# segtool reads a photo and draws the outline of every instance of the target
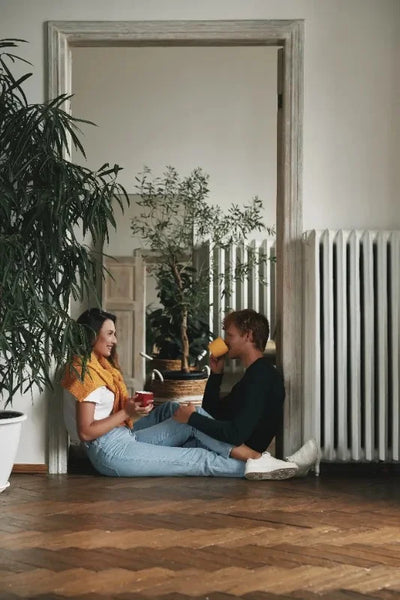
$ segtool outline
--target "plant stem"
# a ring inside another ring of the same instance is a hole
[[[186,305],[182,303],[181,321],[180,330],[182,347],[181,370],[186,373],[190,372],[189,371],[189,341],[187,331],[188,309]],[[183,286],[182,280],[176,263],[171,264],[171,269],[180,294],[183,302],[183,292],[182,294]]]
[[[182,311],[181,334],[182,349],[181,370],[186,373],[190,372],[189,371],[189,341],[187,333],[188,311],[187,307],[185,306]]]

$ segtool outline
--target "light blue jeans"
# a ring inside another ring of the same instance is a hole
[[[148,415],[137,421],[132,429],[118,427],[90,442],[85,443],[88,456],[95,469],[103,475],[127,477],[146,476],[199,476],[244,477],[245,462],[229,458],[232,445],[214,439],[188,425],[181,424],[171,418],[179,404],[171,402],[167,402],[156,408]],[[209,416],[203,409],[197,407],[197,411]]]

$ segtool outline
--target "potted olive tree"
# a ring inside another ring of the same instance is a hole
[[[180,304],[176,302],[176,286],[174,281],[168,274],[157,282],[157,294],[161,307],[150,309],[146,312],[146,350],[148,354],[157,352],[151,364],[153,368],[164,370],[172,370],[181,369],[182,344],[180,324],[181,316]],[[213,335],[209,328],[207,313],[206,299],[204,294],[198,294],[198,302],[192,302],[188,307],[187,335],[189,344],[189,365],[192,369],[201,359],[205,355],[208,344]],[[186,277],[183,285],[187,287],[191,285],[192,277]]]
[[[150,169],[146,168],[136,178],[137,203],[140,209],[138,214],[131,222],[132,233],[141,239],[145,247],[154,252],[156,258],[151,267],[163,311],[158,316],[163,315],[174,333],[180,355],[180,370],[163,372],[164,379],[181,381],[205,376],[189,370],[190,344],[188,333],[192,319],[201,318],[206,322],[209,309],[208,302],[208,287],[210,279],[210,269],[207,261],[203,264],[195,259],[195,248],[207,240],[210,252],[216,248],[245,241],[251,231],[266,229],[261,218],[262,201],[256,197],[247,205],[242,208],[232,204],[225,213],[216,205],[208,204],[209,189],[208,185],[209,177],[201,168],[196,168],[187,176],[181,178],[175,168],[167,167],[162,177],[153,177]],[[239,262],[236,266],[236,278],[245,271]],[[208,343],[209,335],[207,326],[205,332]],[[175,388],[168,396],[176,396]]]
[[[99,260],[82,240],[86,235],[91,236],[91,247],[97,247],[108,235],[108,226],[114,224],[112,202],[125,203],[126,193],[116,180],[120,167],[104,165],[96,172],[71,162],[68,156],[70,144],[84,154],[78,135],[80,122],[62,109],[67,97],[63,95],[43,104],[29,104],[24,92],[24,84],[32,73],[15,76],[12,68],[15,63],[28,62],[14,55],[13,50],[22,40],[1,40],[0,45],[0,339],[0,395],[5,409],[11,406],[15,394],[23,394],[51,386],[55,366],[71,358],[73,351],[80,348],[84,357],[88,355],[81,329],[69,316],[70,297],[82,300],[95,291]],[[26,417],[17,411],[3,410],[0,415],[0,491],[6,488],[17,449],[20,423]]]

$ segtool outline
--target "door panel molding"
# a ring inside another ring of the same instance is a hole
[[[143,388],[145,377],[145,362],[139,353],[145,351],[145,269],[143,259],[139,253],[132,257],[124,257],[118,256],[106,258],[104,264],[106,270],[103,281],[102,300],[103,309],[117,316],[117,332],[119,361],[129,393]]]

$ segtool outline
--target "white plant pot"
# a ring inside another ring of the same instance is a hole
[[[27,416],[25,414],[15,411],[0,411],[0,493],[6,489],[10,485],[8,480],[13,466],[17,451],[21,432],[22,422],[26,420]]]

